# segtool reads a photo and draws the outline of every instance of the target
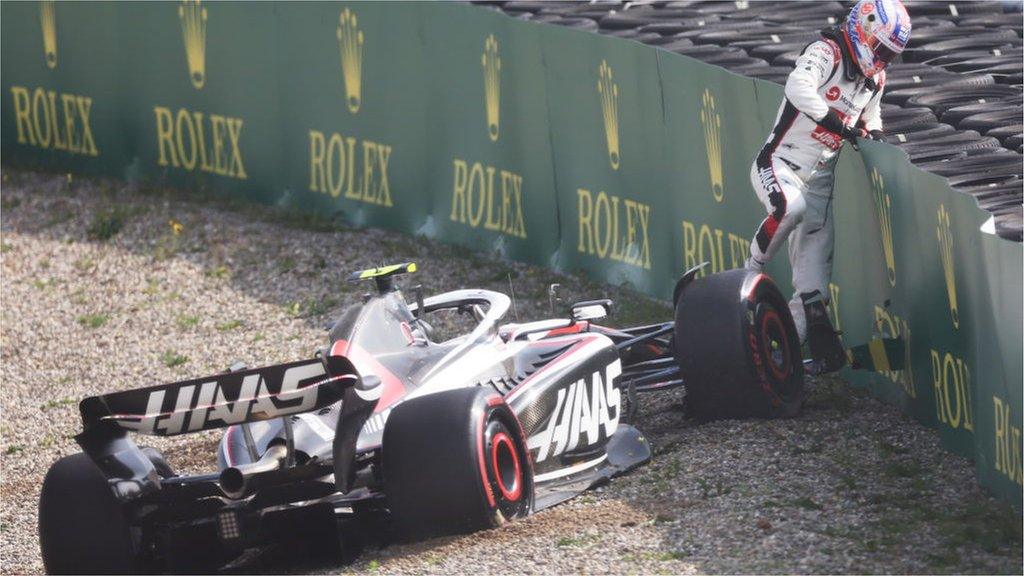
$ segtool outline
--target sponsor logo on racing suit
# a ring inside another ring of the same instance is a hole
[[[770,194],[774,193],[779,194],[783,193],[781,187],[776,180],[774,172],[771,167],[766,167],[758,169],[758,175],[762,185]]]
[[[842,137],[838,134],[834,133],[819,125],[817,125],[811,135],[811,137],[832,150],[838,150],[842,144]],[[846,113],[836,110],[839,117],[845,123],[849,116]]]

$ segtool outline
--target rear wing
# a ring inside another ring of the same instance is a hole
[[[116,497],[125,502],[160,489],[160,480],[152,463],[128,436],[128,432],[164,436],[171,436],[286,416],[321,409],[343,400],[348,390],[362,385],[362,380],[351,362],[343,356],[331,356],[324,359],[320,358],[227,373],[207,377],[86,398],[79,404],[85,430],[74,438],[109,480]]]
[[[355,371],[329,374],[320,358],[258,368],[86,398],[79,404],[85,430],[113,425],[125,430],[148,435],[170,436],[219,428],[242,423],[276,418],[324,408],[341,400],[346,386],[354,384],[359,378]]]

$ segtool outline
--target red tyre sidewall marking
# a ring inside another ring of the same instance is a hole
[[[489,411],[485,409],[480,414],[478,421],[478,431],[477,435],[478,443],[477,447],[479,470],[485,494],[490,507],[493,509],[496,505],[495,497],[491,489],[486,468],[485,447],[484,448],[485,440],[484,434],[485,424]],[[490,404],[490,399],[487,403]]]
[[[492,440],[491,457],[491,461],[494,472],[497,485],[503,496],[506,500],[514,502],[520,498],[522,491],[522,472],[518,456],[514,445],[508,435],[503,432],[499,432]],[[511,455],[514,471],[514,484],[511,490],[504,484],[498,461],[499,451],[503,445]]]

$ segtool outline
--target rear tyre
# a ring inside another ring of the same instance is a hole
[[[533,492],[533,476],[524,436],[514,413],[493,390],[477,387],[441,392],[409,400],[397,406],[389,417],[384,431],[382,459],[385,492],[393,520],[400,535],[413,539],[442,534],[469,532],[494,527],[512,519],[526,516],[532,510]]]
[[[675,304],[675,353],[687,392],[686,403],[691,414],[703,418],[774,418],[795,416],[799,411],[803,398],[803,367],[798,336],[787,303],[776,286],[767,275],[740,269],[712,275],[694,281],[683,289]]]
[[[46,572],[50,574],[125,574],[139,572],[141,567],[136,556],[125,511],[114,495],[104,475],[87,455],[80,453],[59,459],[49,470],[43,483],[39,506],[39,533],[41,553]]]

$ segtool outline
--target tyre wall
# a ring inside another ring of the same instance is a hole
[[[782,95],[779,87],[633,42],[558,27],[522,22],[482,8],[446,3],[42,3],[2,3],[2,153],[5,162],[25,167],[137,179],[343,217],[347,222],[435,238],[568,272],[582,272],[611,283],[628,282],[650,295],[668,299],[674,280],[685,268],[706,260],[714,272],[742,265],[752,233],[764,214],[749,185],[749,165],[771,127]],[[842,154],[834,200],[837,232],[831,312],[851,347],[881,336],[904,339],[907,367],[893,372],[846,371],[845,377],[937,429],[945,446],[975,459],[980,480],[1013,503],[1021,498],[1022,247],[980,231],[988,216],[938,177],[919,171],[894,147],[870,142]],[[783,286],[790,280],[787,265],[780,259],[769,269]]]

